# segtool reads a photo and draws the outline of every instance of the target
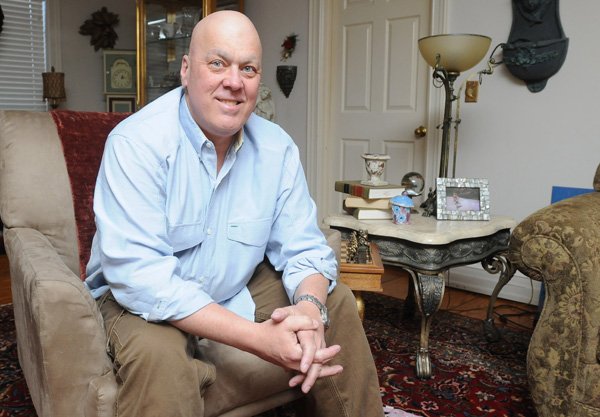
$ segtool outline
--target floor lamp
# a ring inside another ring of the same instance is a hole
[[[441,127],[442,133],[439,173],[439,177],[448,178],[448,170],[450,150],[450,127],[452,123],[452,104],[458,98],[454,93],[454,82],[461,73],[471,68],[481,61],[487,52],[491,43],[491,38],[482,35],[468,34],[443,34],[421,38],[418,42],[420,52],[424,59],[433,69],[433,85],[437,88],[444,88],[445,94],[444,115]],[[422,205],[424,216],[435,216],[437,211],[437,199],[435,190],[431,190],[427,199]]]

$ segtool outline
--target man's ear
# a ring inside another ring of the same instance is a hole
[[[183,55],[182,60],[180,72],[181,83],[184,88],[184,90],[187,86],[188,80],[187,78],[190,70],[189,65],[190,64],[189,57],[188,55]]]

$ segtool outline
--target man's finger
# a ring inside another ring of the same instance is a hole
[[[334,365],[332,366],[320,366],[319,373],[317,378],[332,376],[339,374],[343,372],[343,367],[340,365]],[[308,376],[302,373],[294,376],[290,379],[289,384],[290,387],[294,387],[304,383],[307,377]],[[312,387],[314,385],[314,381],[313,381],[307,391],[304,391],[304,387],[302,392],[308,392]]]
[[[331,345],[331,346],[317,350],[314,355],[313,362],[324,364],[329,361],[339,353],[341,349],[341,345]]]
[[[300,366],[300,371],[305,374],[309,369],[311,365],[314,361],[314,356],[317,350],[317,347],[313,336],[315,332],[299,332],[297,334],[298,340],[302,349],[302,356]]]
[[[319,325],[318,321],[311,318],[303,315],[299,316],[293,315],[289,315],[284,321],[291,331],[297,332],[305,330],[313,330],[318,329]]]
[[[289,309],[281,308],[277,308],[272,312],[271,317],[272,320],[279,323],[280,322],[284,321],[285,319],[291,315],[291,313]]]

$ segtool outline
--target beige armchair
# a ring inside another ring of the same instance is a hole
[[[517,268],[529,277],[544,282],[546,289],[546,297],[542,312],[532,335],[527,358],[527,371],[532,397],[540,417],[591,417],[600,415],[600,191],[600,165],[594,179],[594,192],[570,198],[541,209],[524,220],[514,229],[510,244],[510,259]]]
[[[4,224],[4,240],[9,260],[19,358],[37,413],[40,417],[112,416],[117,386],[110,360],[105,351],[106,340],[101,316],[94,301],[82,283],[82,269],[88,259],[91,238],[95,229],[92,210],[92,198],[95,178],[107,132],[123,117],[117,114],[84,112],[63,112],[58,131],[50,112],[0,111],[0,216]],[[216,382],[205,392],[206,416],[253,416],[299,397],[301,392],[287,387],[288,374],[280,368],[240,351],[229,348],[229,354],[213,356],[219,370]],[[339,258],[340,233],[327,230],[329,243],[337,250]],[[256,375],[261,375],[262,381],[255,381]]]

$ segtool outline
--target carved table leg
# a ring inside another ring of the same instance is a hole
[[[428,378],[432,376],[431,362],[428,347],[428,342],[431,323],[433,316],[440,306],[442,301],[445,287],[444,273],[440,272],[434,275],[430,275],[409,271],[413,279],[415,290],[417,303],[422,316],[421,321],[420,345],[417,352],[416,369],[417,378]]]
[[[483,329],[486,340],[493,342],[500,340],[500,334],[494,323],[493,312],[494,306],[498,296],[503,287],[508,283],[515,273],[516,269],[507,258],[505,253],[498,253],[483,260],[481,264],[486,271],[492,274],[500,273],[499,279],[490,297],[486,318],[483,323]]]

